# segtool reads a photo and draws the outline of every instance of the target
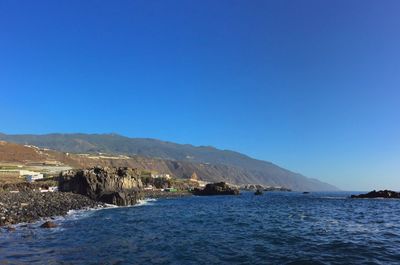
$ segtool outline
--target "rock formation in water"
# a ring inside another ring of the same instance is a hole
[[[56,223],[49,221],[47,221],[40,226],[42,228],[56,228],[58,225]]]
[[[193,192],[194,195],[204,196],[215,195],[238,195],[240,194],[239,189],[235,188],[234,188],[230,186],[224,182],[221,182],[217,183],[207,184],[203,190],[196,188]]]
[[[391,198],[400,199],[400,192],[398,192],[387,190],[375,191],[376,190],[369,192],[369,193],[357,195],[351,195],[351,198]]]
[[[262,195],[263,194],[262,190],[258,190],[253,194],[258,195]]]
[[[59,183],[59,191],[68,191],[84,195],[89,197],[92,199],[106,203],[113,204],[120,206],[134,205],[142,196],[141,192],[143,187],[140,177],[140,172],[134,169],[123,167],[117,168],[97,167],[85,170],[70,170],[60,174]]]

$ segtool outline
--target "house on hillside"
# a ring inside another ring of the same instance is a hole
[[[198,185],[198,187],[205,187],[206,183],[207,184],[209,183],[201,180],[200,179],[196,173],[197,172],[193,172],[193,173],[190,178],[189,181]]]
[[[197,176],[196,172],[193,172],[193,173],[190,178],[189,180],[194,182],[198,182],[199,180],[198,176]]]

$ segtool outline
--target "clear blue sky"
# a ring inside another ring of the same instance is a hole
[[[27,1],[1,0],[0,5],[0,131],[7,133],[85,132],[90,133],[116,132],[130,137],[148,137],[197,145],[208,145],[239,151],[260,159],[269,160],[287,168],[350,190],[364,190],[384,188],[400,189],[400,1],[349,1],[296,1],[236,1],[232,0],[188,1],[133,1]]]

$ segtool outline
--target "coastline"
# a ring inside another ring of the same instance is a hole
[[[182,197],[193,196],[193,194],[192,193],[188,191],[184,191],[168,192],[157,190],[145,190],[142,192],[144,200],[145,199],[161,199],[161,198],[165,199],[172,198],[178,198]]]
[[[35,191],[30,190],[26,191],[21,191],[17,193],[7,192],[0,192],[0,228],[4,228],[13,231],[16,225],[24,225],[49,220],[53,220],[59,217],[64,217],[72,214],[76,211],[79,212],[89,210],[97,210],[121,207],[121,206],[110,205],[93,200],[86,196],[69,192],[47,192],[43,193]],[[132,205],[126,207],[140,206],[142,201],[157,199],[165,199],[192,196],[192,193],[187,191],[169,192],[155,190],[142,192],[143,198],[139,203]]]
[[[101,208],[105,206],[103,203],[92,200],[85,196],[68,192],[46,192],[44,193],[32,191],[21,191],[17,193],[7,192],[0,192],[0,227],[10,227],[11,230],[13,225],[23,223],[30,223],[39,221],[45,218],[53,218],[59,216],[65,216],[72,210],[80,210]]]

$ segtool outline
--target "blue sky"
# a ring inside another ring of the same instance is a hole
[[[257,158],[271,161],[292,170],[330,183],[347,190],[366,190],[383,188],[400,189],[400,28],[400,1],[285,1],[281,0],[271,1],[173,1],[12,1],[2,0],[0,4],[0,131],[7,133],[83,132],[92,133],[114,132],[133,137],[148,137],[197,145],[211,145],[219,148],[236,150]]]

